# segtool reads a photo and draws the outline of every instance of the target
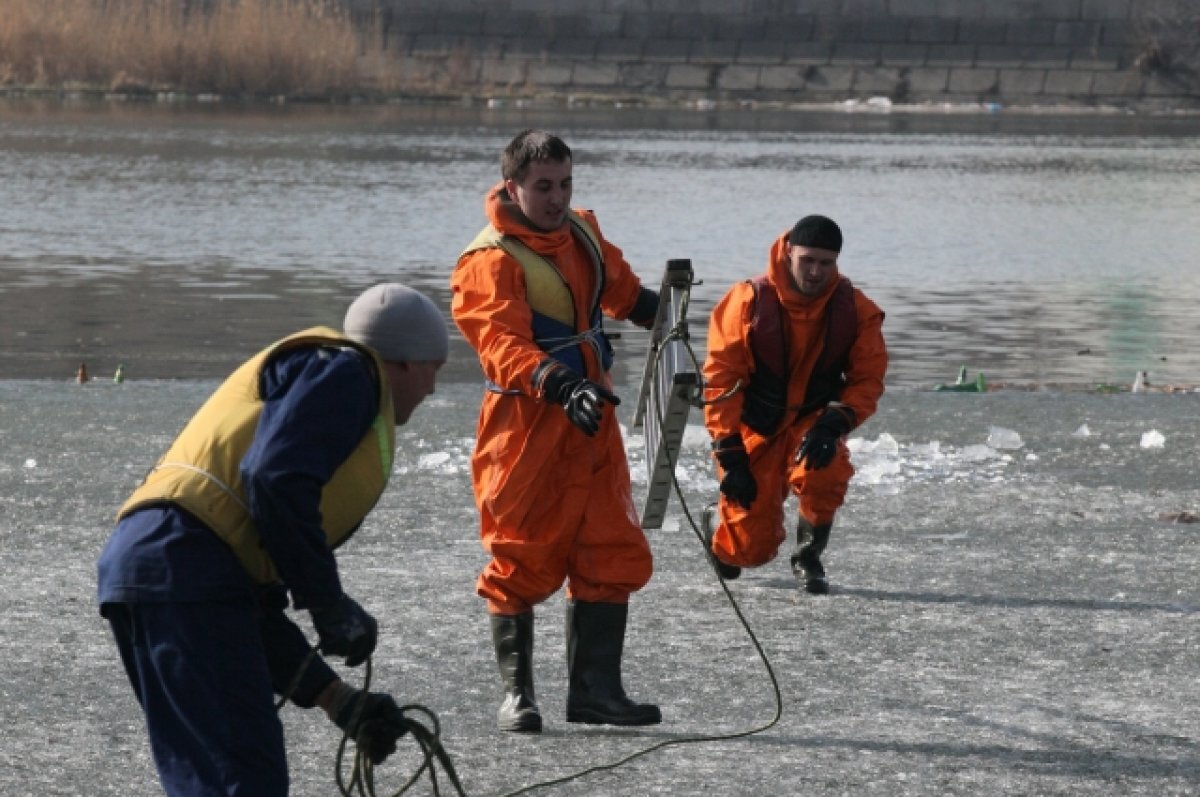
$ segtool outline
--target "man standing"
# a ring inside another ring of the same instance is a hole
[[[290,595],[295,608],[309,610],[323,654],[342,657],[351,668],[366,662],[377,642],[377,621],[342,589],[333,550],[355,532],[384,490],[391,472],[395,426],[406,423],[415,407],[434,390],[436,373],[447,358],[448,340],[444,317],[427,297],[399,284],[369,288],[348,308],[343,333],[317,326],[276,342],[238,368],[206,402],[120,510],[118,524],[98,560],[99,610],[111,625],[126,672],[145,715],[154,758],[165,792],[174,796],[212,795],[282,797],[289,792],[283,733],[272,698],[281,694],[302,708],[318,706],[377,764],[393,752],[407,725],[391,695],[356,690],[340,680],[284,612]]]
[[[842,505],[853,470],[844,437],[873,414],[882,393],[888,357],[882,332],[883,312],[837,270],[843,237],[837,224],[822,215],[804,217],[773,244],[765,275],[734,285],[715,307],[710,320],[704,378],[711,397],[729,394],[729,398],[705,406],[705,419],[718,465],[721,494],[717,508],[706,508],[703,519],[709,550],[726,580],[738,577],[741,567],[762,565],[774,558],[786,537],[782,507],[790,489],[799,499],[798,537],[790,560],[793,572],[807,593],[824,594],[830,589],[820,556],[828,543],[836,510]]]
[[[489,223],[461,255],[452,278],[454,321],[477,353],[488,384],[478,422],[472,474],[483,545],[492,558],[477,580],[477,591],[487,602],[493,639],[505,694],[497,719],[502,731],[540,732],[543,721],[535,699],[532,656],[535,607],[567,583],[568,722],[647,726],[662,721],[657,705],[634,703],[623,690],[621,666],[630,594],[645,586],[652,572],[652,555],[633,506],[630,478],[608,374],[613,352],[602,326],[602,314],[647,326],[654,322],[659,296],[642,286],[619,250],[604,238],[592,213],[572,210],[572,152],[561,139],[543,131],[527,130],[516,136],[501,155],[502,181],[489,191],[484,204]]]

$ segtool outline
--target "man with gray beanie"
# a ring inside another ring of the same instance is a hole
[[[125,669],[143,711],[160,780],[168,795],[212,794],[281,797],[289,792],[282,727],[273,702],[279,695],[304,708],[317,706],[377,764],[393,752],[408,726],[395,700],[387,693],[356,690],[340,679],[284,611],[289,604],[309,612],[321,652],[355,668],[369,659],[377,640],[377,621],[342,589],[334,552],[360,525],[384,491],[392,466],[394,431],[434,389],[437,372],[447,359],[448,339],[444,318],[429,298],[401,284],[383,284],[368,289],[349,306],[342,331],[316,326],[275,342],[240,366],[206,401],[118,513],[118,524],[97,562],[100,613],[110,622]]]
[[[799,518],[790,566],[801,587],[810,594],[826,594],[829,588],[821,556],[828,542],[835,514],[842,505],[853,470],[844,437],[873,414],[883,390],[888,358],[882,331],[883,311],[837,270],[843,235],[836,222],[823,215],[806,215],[773,243],[765,274],[734,285],[716,305],[710,319],[704,377],[709,397],[726,396],[705,406],[705,423],[712,437],[720,488],[719,504],[705,509],[702,522],[712,562],[725,579],[737,578],[742,567],[763,565],[773,559],[786,538],[783,504],[790,491],[798,497]]]

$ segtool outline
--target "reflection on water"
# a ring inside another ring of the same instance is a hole
[[[307,324],[337,324],[348,300],[372,282],[395,279],[423,288],[448,310],[447,277],[461,248],[482,224],[482,195],[498,176],[498,153],[514,132],[531,124],[557,130],[577,152],[575,204],[591,208],[646,282],[657,284],[666,259],[689,256],[700,280],[692,306],[693,338],[702,354],[705,315],[730,283],[762,270],[770,241],[806,212],[836,217],[847,235],[842,269],[885,308],[892,363],[889,384],[922,386],[953,379],[961,362],[995,380],[1028,383],[1128,382],[1139,369],[1161,382],[1200,383],[1196,306],[1200,296],[1200,123],[1190,119],[749,113],[709,114],[680,111],[492,111],[462,108],[226,109],[3,104],[0,114],[0,377],[69,377],[82,359],[99,375],[124,362],[129,377],[219,376],[267,341]],[[625,356],[618,382],[639,374],[646,333],[616,323]],[[456,339],[449,379],[475,377],[468,350]]]

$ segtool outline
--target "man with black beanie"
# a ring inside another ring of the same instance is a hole
[[[737,578],[742,567],[760,566],[772,560],[786,538],[783,504],[790,490],[799,499],[799,515],[791,566],[803,589],[812,594],[827,594],[829,587],[821,555],[827,546],[836,510],[842,505],[853,470],[844,437],[874,413],[883,388],[888,356],[881,328],[885,313],[837,269],[843,241],[840,227],[826,216],[808,215],[773,243],[766,273],[733,286],[715,307],[710,320],[707,357],[703,371],[708,397],[729,396],[705,406],[705,423],[712,437],[720,484],[720,502],[705,509],[702,521],[712,562],[725,579]]]

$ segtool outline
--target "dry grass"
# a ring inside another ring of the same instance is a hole
[[[117,90],[172,90],[242,95],[330,95],[352,90],[360,84],[357,69],[362,31],[356,31],[343,7],[334,0],[39,0],[0,0],[0,85],[55,88],[99,87]]]

